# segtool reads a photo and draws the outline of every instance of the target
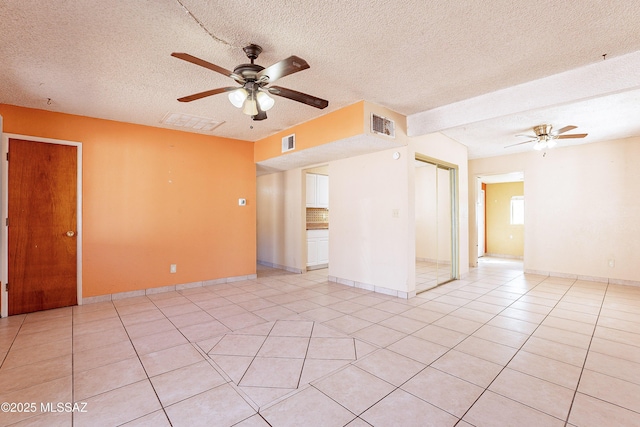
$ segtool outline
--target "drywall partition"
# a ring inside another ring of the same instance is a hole
[[[407,270],[407,259],[412,256],[408,250],[416,244],[409,237],[408,182],[408,167],[414,163],[408,161],[407,148],[396,150],[402,154],[398,160],[394,159],[393,149],[336,161],[329,164],[331,221],[329,232],[330,247],[329,252],[329,275],[339,282],[407,298],[415,285],[415,278],[410,277]]]
[[[486,184],[486,219],[487,241],[487,253],[490,257],[494,255],[513,258],[522,258],[524,254],[524,224],[511,224],[511,203],[512,197],[524,196],[524,182],[509,182],[505,183]]]
[[[6,132],[28,136],[79,141],[83,147],[83,298],[220,279],[255,275],[256,232],[255,199],[255,168],[252,143],[228,139],[6,105],[0,105]],[[239,206],[238,198],[247,199],[247,206]],[[177,264],[177,273],[170,273],[170,264]]]
[[[305,207],[303,195],[303,173],[301,169],[286,171],[259,176],[257,180],[258,203],[257,210],[257,261],[262,264],[299,273],[306,270],[306,237],[304,233],[305,227]]]
[[[620,283],[640,284],[640,267],[637,262],[637,255],[640,251],[640,202],[637,196],[640,192],[640,137],[566,147],[557,147],[543,154],[535,151],[514,155],[473,160],[469,162],[471,180],[478,176],[517,171],[525,171],[525,246],[524,265],[525,271]],[[475,210],[470,216],[469,226],[475,228]],[[470,198],[469,206],[473,206],[474,194]]]

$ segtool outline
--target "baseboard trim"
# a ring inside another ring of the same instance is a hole
[[[640,281],[619,279],[602,277],[590,276],[566,273],[558,272],[554,272],[530,269],[525,269],[523,273],[527,274],[538,275],[542,276],[563,278],[576,280],[601,283],[614,285],[633,286],[640,287]]]
[[[328,275],[328,281],[333,282],[340,284],[374,292],[382,294],[396,297],[404,299],[408,299],[415,296],[416,294],[415,290],[411,292],[405,292],[387,288],[364,283],[342,278]]]
[[[247,280],[256,279],[258,274],[252,274],[250,275],[243,275],[195,282],[143,289],[141,290],[129,291],[83,298],[77,305],[82,305],[117,300],[140,296],[151,295],[168,292],[177,291],[207,286],[211,286],[220,284],[237,282]]]
[[[301,269],[282,265],[269,262],[265,261],[257,260],[257,264],[265,266],[271,268],[286,270],[286,271],[298,274],[301,274],[305,272]]]

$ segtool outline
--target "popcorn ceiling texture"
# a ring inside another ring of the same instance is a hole
[[[640,3],[591,0],[577,2],[512,0],[484,2],[404,0],[373,0],[368,2],[245,0],[233,1],[167,0],[145,1],[115,0],[108,1],[78,0],[47,2],[32,0],[0,1],[0,74],[2,78],[0,102],[10,104],[155,126],[166,113],[185,113],[226,122],[209,134],[253,141],[364,99],[408,116],[601,61],[605,52],[609,60],[640,50]],[[267,66],[294,54],[306,59],[312,68],[279,80],[278,85],[327,99],[330,106],[323,111],[279,97],[267,120],[255,123],[231,105],[224,94],[188,103],[177,103],[176,98],[210,89],[236,84],[227,77],[171,57],[171,52],[186,52],[229,69],[248,61],[240,47],[253,42],[265,48],[256,63]],[[537,124],[514,118],[499,123],[513,135]],[[454,122],[466,131],[457,133],[458,140],[474,141],[472,121]],[[526,98],[514,98],[521,110],[526,107]],[[182,4],[203,24],[205,30],[183,9]]]

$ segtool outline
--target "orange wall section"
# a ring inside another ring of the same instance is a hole
[[[272,158],[347,138],[364,133],[364,117],[365,111],[364,100],[351,105],[280,132],[255,142],[255,163]],[[296,147],[293,151],[282,154],[282,137],[296,133]]]
[[[19,107],[0,104],[0,114],[4,119],[4,132],[30,136],[76,141],[82,143],[83,155],[83,253],[83,297],[87,297],[222,278],[255,274],[256,262],[256,181],[254,158],[254,144],[250,142]],[[169,273],[170,264],[177,264],[177,274]],[[238,206],[238,198],[247,199],[247,206]]]

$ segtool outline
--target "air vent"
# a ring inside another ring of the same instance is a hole
[[[202,131],[211,131],[225,122],[216,122],[213,119],[202,117],[178,113],[167,113],[161,121],[161,123],[176,127],[187,128]]]
[[[295,149],[295,133],[290,135],[282,138],[282,153],[293,150]]]
[[[371,118],[371,131],[374,133],[385,135],[395,139],[395,126],[393,121],[384,117],[376,115],[372,113]]]

